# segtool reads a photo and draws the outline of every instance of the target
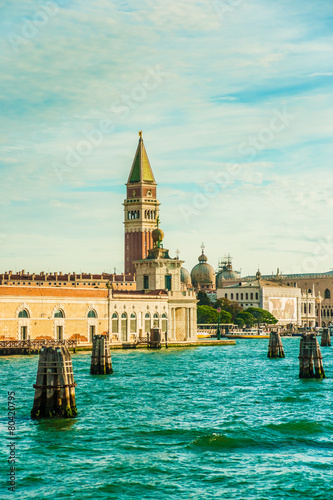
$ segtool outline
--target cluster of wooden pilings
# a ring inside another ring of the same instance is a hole
[[[32,419],[47,418],[72,418],[77,416],[77,410],[75,400],[75,386],[74,377],[71,357],[67,345],[54,345],[52,346],[44,346],[40,349],[36,383],[33,387],[35,388],[34,404],[31,413]],[[113,372],[109,345],[107,336],[95,335],[93,341],[93,350],[91,360],[91,368],[90,370],[92,374],[109,374]]]
[[[93,344],[91,360],[90,374],[109,374],[113,373],[111,357],[109,344],[108,339],[105,335],[95,335],[93,339]]]
[[[324,328],[322,332],[321,339],[321,346],[323,347],[327,347],[331,346],[331,342],[330,331],[328,328]]]
[[[315,334],[303,334],[300,344],[300,356],[299,354],[300,367],[299,378],[305,379],[314,378],[321,379],[325,378],[325,374],[322,361],[322,357],[318,341],[317,340]]]
[[[326,378],[323,366],[322,357],[318,341],[314,333],[306,333],[302,335],[300,343],[299,366],[300,364],[299,378],[306,379],[314,379],[312,378],[321,379]],[[285,356],[280,334],[276,331],[272,331],[270,335],[268,351],[268,358],[284,358]],[[321,346],[331,346],[330,334],[329,329],[323,329],[322,335]]]
[[[268,358],[283,358],[286,356],[285,355],[280,335],[277,331],[272,331],[270,334],[268,352]]]
[[[67,346],[43,346],[40,351],[36,383],[34,386],[35,392],[33,408],[31,412],[32,419],[57,417],[60,418],[68,418],[77,416],[77,410],[75,402],[75,386],[72,363],[71,357]]]

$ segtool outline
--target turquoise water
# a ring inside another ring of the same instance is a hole
[[[268,360],[267,355],[268,340],[239,340],[236,346],[203,347],[154,351],[112,351],[114,375],[94,376],[89,375],[90,353],[77,353],[72,356],[76,383],[76,397],[79,416],[73,420],[31,421],[29,416],[33,400],[38,357],[15,356],[0,359],[1,381],[1,426],[6,438],[7,391],[16,391],[17,428],[16,455],[18,462],[16,493],[7,492],[5,483],[0,498],[30,499],[159,499],[287,499],[333,499],[332,469],[333,457],[333,349],[322,348],[327,380],[298,380],[298,360],[299,338],[283,339],[286,359]],[[5,478],[8,471],[6,440],[1,440],[1,478]]]

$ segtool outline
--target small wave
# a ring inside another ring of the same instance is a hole
[[[277,444],[268,442],[261,442],[252,438],[230,437],[220,434],[213,434],[200,437],[191,442],[189,445],[190,448],[200,448],[215,451],[220,451],[237,449],[256,448],[275,448]]]
[[[281,433],[294,435],[298,433],[305,435],[318,434],[325,433],[329,430],[332,431],[332,424],[328,422],[316,422],[305,420],[295,421],[285,422],[277,424],[272,423],[267,425],[267,428]]]

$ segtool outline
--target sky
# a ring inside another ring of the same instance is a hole
[[[3,0],[0,5],[0,187],[0,273],[8,270],[82,272],[123,272],[123,204],[126,183],[141,131],[158,186],[161,226],[165,233],[164,245],[174,257],[178,248],[188,270],[197,263],[203,241],[209,264],[217,269],[219,259],[230,253],[235,268],[245,275],[254,274],[259,267],[262,273],[324,272],[333,269],[333,238],[331,233],[333,132],[333,5],[331,0],[220,0],[216,1],[106,0],[50,0],[46,1],[20,0],[13,2]]]

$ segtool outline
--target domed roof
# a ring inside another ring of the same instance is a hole
[[[240,279],[240,273],[239,275],[236,271],[230,270],[223,270],[223,269],[219,271],[216,277],[217,285],[218,288],[222,288],[223,286],[223,281],[228,280],[232,281],[230,280],[236,281]]]
[[[180,270],[181,282],[187,285],[191,285],[191,277],[189,271],[183,267],[182,266]]]
[[[204,254],[202,250],[202,254],[198,257],[198,261],[201,262],[207,262],[208,260],[208,259]]]
[[[207,258],[204,254],[203,249],[202,254],[198,257],[199,263],[191,270],[191,278],[193,286],[203,285],[207,285],[212,284],[214,287],[215,281],[215,273],[214,269],[211,265],[207,263]]]
[[[152,233],[152,238],[154,242],[162,241],[164,237],[164,233],[161,229],[157,228],[155,228]]]
[[[232,259],[230,255],[230,253],[225,259],[225,260],[220,262],[219,265],[220,266],[216,276],[216,283],[218,288],[222,288],[224,285],[223,281],[224,282],[225,280],[234,281],[238,281],[240,278],[240,273],[237,272],[233,270],[232,263]]]

